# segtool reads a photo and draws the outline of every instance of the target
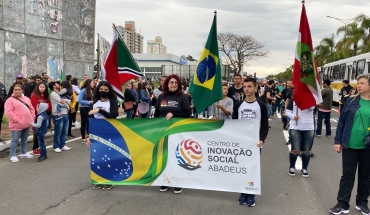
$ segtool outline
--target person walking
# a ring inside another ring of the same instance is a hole
[[[53,146],[54,152],[59,153],[63,150],[66,151],[72,149],[67,146],[66,145],[66,141],[69,121],[68,118],[69,104],[72,102],[68,99],[63,99],[59,96],[60,86],[57,82],[49,82],[49,88],[53,91],[50,95],[50,100],[52,107],[52,119],[55,126],[54,129],[54,142]],[[61,110],[60,113],[57,109],[59,104],[61,106]]]
[[[324,87],[321,91],[323,101],[319,106],[316,133],[316,137],[320,137],[322,132],[322,122],[324,119],[324,122],[326,126],[326,137],[331,137],[331,125],[330,121],[332,108],[333,98],[333,91],[330,87],[330,80],[327,79],[323,81],[323,87]]]
[[[83,144],[85,141],[86,132],[88,135],[88,114],[91,109],[91,107],[93,103],[93,94],[95,86],[95,82],[91,79],[86,79],[88,80],[85,80],[79,95],[78,98],[78,102],[80,103],[80,107],[81,125],[80,130]]]
[[[4,84],[0,81],[0,121],[1,119],[0,124],[0,135],[1,135],[1,125],[3,120],[4,112],[4,106],[6,101],[7,95],[6,88]],[[0,137],[0,142],[4,142],[4,141],[1,137],[1,136]]]
[[[212,118],[215,119],[231,119],[233,108],[233,101],[231,98],[227,97],[228,92],[228,88],[227,84],[223,84],[222,87],[223,95],[224,95],[223,99],[214,103],[210,106],[210,116],[214,117]]]
[[[87,114],[94,118],[99,119],[114,119],[118,116],[119,112],[118,111],[119,105],[112,87],[110,83],[106,81],[102,81],[98,85],[94,94],[94,98],[93,109]],[[110,190],[114,185],[106,185],[97,184],[92,187],[96,189]],[[91,143],[88,135],[85,136],[87,146],[91,146]]]
[[[154,117],[166,117],[167,120],[171,120],[173,116],[174,117],[186,118],[190,118],[190,111],[191,113],[189,101],[187,95],[183,94],[181,80],[178,76],[173,74],[173,75],[168,76],[164,84],[163,85],[163,89],[162,94],[160,94],[155,105],[155,110]],[[182,192],[182,188],[176,187],[175,186],[174,191],[175,194],[179,194]],[[167,186],[161,186],[159,190],[162,192],[168,191],[169,187]],[[172,105],[166,105],[170,103]]]
[[[124,103],[122,103],[122,106],[126,113],[126,119],[128,119],[132,118],[132,116],[134,108],[133,108],[135,104],[135,97],[132,92],[132,87],[131,83],[128,83],[126,86],[126,88],[124,94]]]
[[[23,95],[23,86],[20,84],[14,84],[13,87],[13,92],[11,96],[6,100],[4,109],[9,122],[9,128],[11,132],[12,136],[10,147],[10,154],[9,154],[11,162],[20,162],[16,155],[16,151],[17,145],[19,140],[21,140],[21,158],[32,158],[33,156],[27,153],[27,140],[29,133],[31,122],[33,122],[35,117],[35,111],[33,107],[29,98]]]
[[[342,175],[340,180],[339,189],[337,196],[337,204],[328,211],[332,214],[349,213],[351,193],[354,186],[357,170],[357,186],[356,204],[355,208],[363,214],[370,214],[370,211],[368,207],[368,199],[370,195],[370,119],[370,74],[362,74],[357,77],[357,86],[358,94],[349,98],[344,105],[341,112],[334,140],[334,150],[338,153],[342,153]]]
[[[149,91],[149,86],[148,82],[143,82],[141,86],[142,88],[140,92],[140,98],[142,103],[145,103],[143,104],[138,104],[141,105],[147,105],[148,107],[147,106],[148,111],[145,113],[141,113],[141,117],[139,118],[148,118],[148,116],[150,113],[150,109],[151,97]]]
[[[349,84],[349,80],[343,80],[342,82],[343,86],[338,94],[342,97],[341,98],[339,104],[340,104],[339,107],[339,111],[337,112],[341,113],[341,110],[345,103],[345,100],[344,99],[346,95],[348,95],[353,87],[350,85]]]

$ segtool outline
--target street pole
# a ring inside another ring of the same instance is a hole
[[[101,64],[100,59],[100,53],[101,55],[100,51],[101,53],[100,46],[100,39],[99,39],[100,37],[98,33],[98,38],[97,47],[96,52],[97,50],[97,79],[101,78],[100,77],[100,72],[101,70],[100,65],[101,67],[100,62]]]
[[[326,16],[326,17],[334,19],[341,22],[345,25],[345,32],[344,37],[346,40],[346,33],[347,29],[346,25],[354,20],[356,18],[344,19],[338,18],[330,16]]]

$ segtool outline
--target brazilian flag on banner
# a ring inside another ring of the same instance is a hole
[[[215,14],[210,32],[205,46],[198,62],[197,67],[190,84],[189,90],[192,96],[194,105],[197,111],[202,111],[215,102],[223,99],[222,86],[221,68],[220,64],[218,44],[217,35],[217,27],[216,14]]]

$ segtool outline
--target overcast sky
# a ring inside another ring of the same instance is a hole
[[[295,48],[298,36],[298,30],[301,11],[301,0],[280,0],[276,1],[254,0],[173,0],[97,0],[96,9],[96,31],[110,42],[112,38],[112,23],[124,26],[125,21],[135,21],[137,32],[141,32],[144,37],[144,53],[146,53],[146,40],[154,40],[155,35],[162,36],[163,44],[167,46],[167,52],[178,56],[185,55],[191,55],[198,60],[212,23],[214,10],[218,10],[218,32],[230,32],[241,35],[250,35],[264,43],[270,52],[269,56],[256,61],[250,61],[243,71],[249,73],[256,72],[259,77],[280,72],[286,67],[293,63]],[[336,32],[337,28],[344,24],[334,19],[325,17],[331,16],[343,19],[350,19],[361,13],[367,13],[370,7],[370,0],[334,0],[326,1],[307,0],[305,5],[315,47],[322,38],[327,37]]]

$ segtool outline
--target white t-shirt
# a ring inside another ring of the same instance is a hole
[[[110,112],[110,103],[109,99],[103,102],[99,100],[93,105],[93,109],[97,108],[105,110],[106,112]],[[99,119],[105,119],[105,115],[104,117],[103,115],[99,113],[95,113],[94,116],[94,118]]]
[[[246,101],[243,101],[243,102],[238,109],[238,118],[241,119],[257,119],[259,123],[261,120],[261,107],[260,107],[258,102],[256,101],[250,103]]]
[[[286,110],[286,114],[290,119],[290,129],[297,130],[305,131],[308,130],[314,130],[314,114],[313,116],[314,108],[316,107],[312,107],[305,110],[300,110],[295,103],[294,101],[293,104],[293,110],[289,110],[289,109]],[[297,121],[294,120],[294,116],[296,115],[300,116],[299,117]],[[298,112],[297,110],[298,108]]]

